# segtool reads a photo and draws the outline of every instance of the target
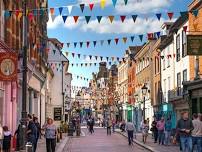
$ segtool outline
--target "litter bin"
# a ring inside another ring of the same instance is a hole
[[[31,142],[27,142],[26,145],[26,152],[32,152],[33,150],[32,143]]]

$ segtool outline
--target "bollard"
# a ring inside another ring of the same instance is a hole
[[[31,142],[27,142],[26,145],[26,152],[32,152],[33,150],[32,143]]]

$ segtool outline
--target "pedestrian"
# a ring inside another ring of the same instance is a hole
[[[171,118],[167,118],[166,122],[165,123],[165,133],[164,131],[165,135],[165,144],[167,147],[170,143],[171,137],[172,123],[170,119]]]
[[[16,139],[16,146],[15,151],[19,151],[20,149],[20,130],[21,124],[20,122],[16,130],[14,135]]]
[[[158,135],[159,143],[160,144],[164,145],[164,135],[165,121],[163,116],[160,121],[157,122]]]
[[[126,126],[125,121],[124,119],[121,123],[120,128],[120,129],[123,133],[125,130],[125,124]]]
[[[146,143],[149,129],[149,125],[147,121],[148,120],[144,120],[141,125],[142,136],[142,140],[144,144]]]
[[[111,132],[112,122],[109,117],[107,120],[107,135],[111,135]]]
[[[1,124],[1,121],[0,123],[0,152],[2,151],[3,143],[3,136],[4,138],[3,132],[3,128]]]
[[[9,130],[7,126],[4,126],[3,129],[4,138],[3,139],[3,151],[6,152],[10,152],[11,142],[11,136],[12,136],[10,131]]]
[[[41,126],[39,122],[38,123],[38,118],[36,117],[33,118],[34,123],[37,128],[37,132],[36,141],[36,149],[37,147],[39,137],[40,139],[41,133]]]
[[[47,152],[55,152],[56,143],[57,129],[55,125],[54,126],[53,121],[50,117],[47,121],[47,123],[44,127],[43,129],[45,130],[46,146],[46,148]]]
[[[112,128],[114,134],[115,132],[115,128],[116,122],[114,118],[112,121]]]
[[[202,152],[202,121],[200,121],[200,119],[197,114],[193,114],[193,119],[192,121],[194,129],[192,131],[192,135],[193,147],[193,151],[196,144],[196,152]]]
[[[126,130],[128,134],[128,139],[129,145],[131,145],[133,141],[133,137],[134,129],[135,129],[134,125],[131,121],[130,118],[126,124]]]
[[[32,118],[32,115],[28,114],[28,120],[27,135],[27,141],[31,143],[32,143],[33,148],[33,152],[37,151],[36,150],[37,144],[36,146],[37,142],[36,144],[37,136],[37,128]]]
[[[157,125],[157,121],[155,117],[154,118],[154,119],[152,123],[151,131],[153,132],[154,139],[154,143],[157,143],[158,137],[158,132]]]
[[[193,129],[193,124],[191,120],[190,120],[188,116],[188,111],[187,113],[186,111],[182,113],[182,118],[178,120],[176,129],[177,129],[179,133],[180,139],[182,150],[184,152],[189,151],[187,152],[192,152],[192,141],[191,132],[194,128]]]
[[[91,119],[89,119],[89,132],[92,134],[94,131],[93,127],[94,125],[94,121],[91,117]]]

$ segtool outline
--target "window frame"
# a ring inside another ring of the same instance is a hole
[[[176,37],[176,60],[177,62],[180,61],[180,56],[181,58],[180,53],[180,35],[179,33]]]

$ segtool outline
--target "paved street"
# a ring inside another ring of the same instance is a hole
[[[85,137],[75,138],[71,138],[68,143],[64,150],[64,152],[135,152],[148,152],[145,149],[135,144],[133,146],[129,146],[127,142],[126,138],[120,135],[115,133],[110,136],[107,136],[106,131],[106,130],[101,128],[97,128],[96,127],[95,132],[93,135],[89,134],[87,130],[85,128],[84,131],[86,134],[86,136]]]

